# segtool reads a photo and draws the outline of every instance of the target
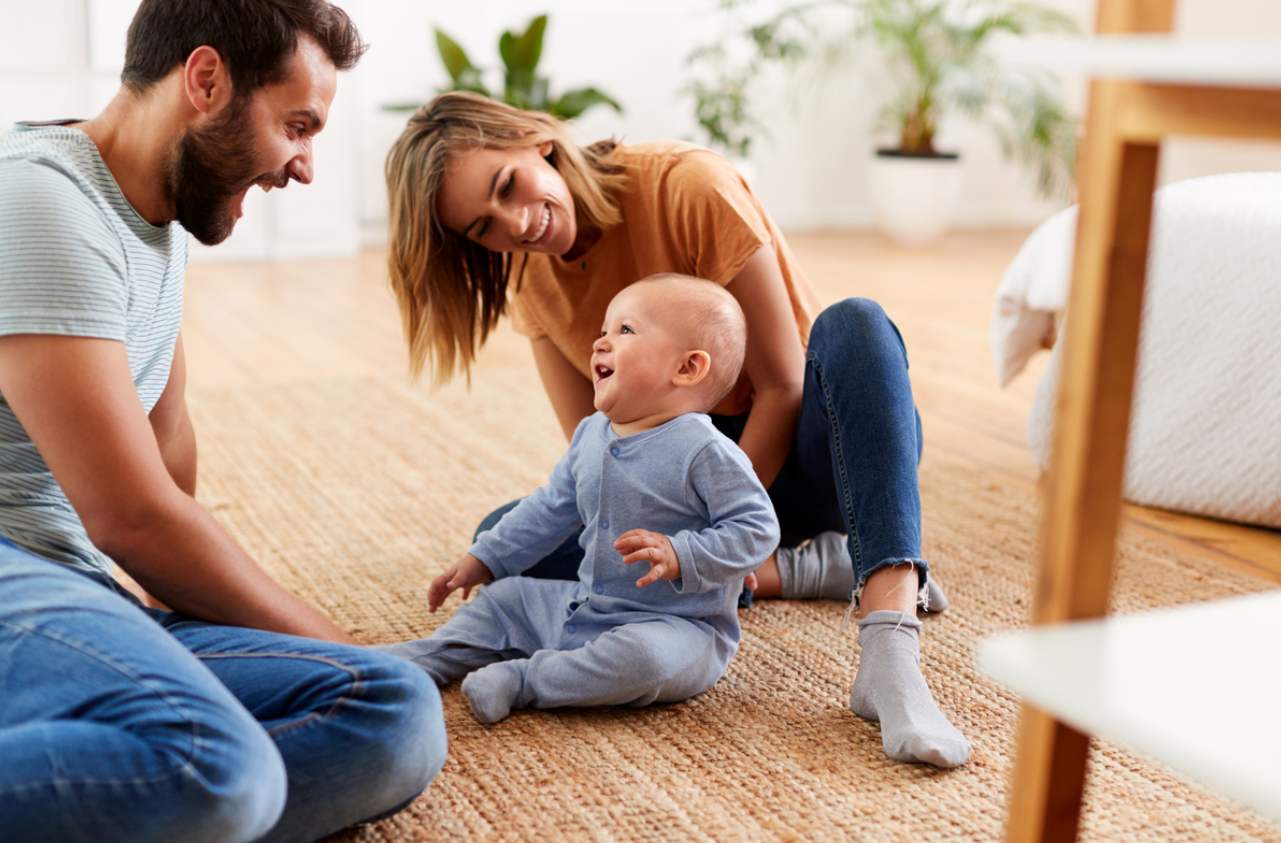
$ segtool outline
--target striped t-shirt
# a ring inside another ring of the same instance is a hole
[[[144,410],[149,414],[166,387],[181,320],[187,236],[176,222],[157,228],[139,216],[126,199],[91,139],[84,132],[63,125],[19,124],[0,138],[0,335],[47,334],[100,338],[124,342],[135,388]],[[0,393],[0,536],[31,552],[91,572],[110,572],[112,561],[92,545],[78,515],[6,401]]]

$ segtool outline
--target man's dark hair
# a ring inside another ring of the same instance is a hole
[[[184,63],[196,48],[206,44],[216,50],[226,62],[237,98],[245,97],[261,87],[283,80],[286,62],[296,51],[300,35],[315,39],[339,71],[352,68],[367,49],[352,21],[344,11],[324,0],[143,0],[129,26],[122,84],[140,93]]]

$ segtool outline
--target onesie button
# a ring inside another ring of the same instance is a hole
[[[604,594],[604,588],[600,585],[596,585],[593,587],[593,591],[598,594]]]
[[[576,632],[576,625],[571,623],[565,627],[566,631],[571,634]]]
[[[620,449],[616,446],[612,446],[610,449],[610,454],[615,457],[618,457],[620,453]]]
[[[599,526],[603,529],[609,529],[609,523],[607,519],[602,519]]]

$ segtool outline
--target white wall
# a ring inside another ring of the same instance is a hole
[[[317,179],[314,185],[265,196],[251,192],[245,215],[229,243],[195,257],[284,258],[352,253],[362,242],[379,242],[386,214],[381,162],[406,118],[380,110],[387,101],[428,98],[445,80],[433,47],[432,25],[439,25],[460,41],[478,64],[497,65],[496,34],[551,9],[543,67],[556,89],[594,83],[615,95],[628,109],[623,116],[596,109],[575,124],[575,135],[585,142],[611,133],[633,141],[662,137],[699,139],[689,100],[675,96],[685,79],[684,58],[694,46],[717,36],[723,24],[714,0],[489,0],[459,3],[421,0],[345,0],[344,4],[373,48],[359,67],[342,78],[329,127],[317,142]],[[790,230],[866,225],[871,222],[866,171],[878,85],[874,74],[849,70],[794,80],[777,73],[762,81],[757,97],[770,132],[754,148],[755,187],[778,222]],[[89,115],[115,91],[126,26],[137,0],[0,0],[0,121]],[[1060,205],[1036,198],[1030,176],[1003,160],[994,138],[983,128],[953,121],[943,126],[941,144],[963,151],[967,187],[957,220],[961,226],[1026,225],[1037,222]],[[1281,3],[1274,0],[1182,0],[1178,31],[1199,36],[1281,37]],[[1180,141],[1168,145],[1161,175],[1166,180],[1241,169],[1281,169],[1281,146]],[[1053,4],[1090,27],[1095,0],[1053,0]],[[1065,80],[1065,91],[1080,106],[1083,86],[1080,80]]]

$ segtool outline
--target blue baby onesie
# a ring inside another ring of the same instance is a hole
[[[601,412],[580,423],[567,454],[556,466],[549,480],[479,538],[471,551],[496,577],[430,638],[384,648],[417,662],[441,685],[492,662],[505,660],[522,671],[522,686],[515,708],[624,704],[637,705],[684,699],[705,691],[724,674],[741,638],[736,607],[744,576],[760,565],[777,547],[780,530],[770,501],[743,452],[702,414],[685,414],[648,431],[621,438]],[[613,543],[620,535],[637,527],[669,536],[680,562],[681,578],[638,588],[634,583],[649,570],[647,564],[624,565]],[[580,528],[584,556],[577,583],[517,577]]]

